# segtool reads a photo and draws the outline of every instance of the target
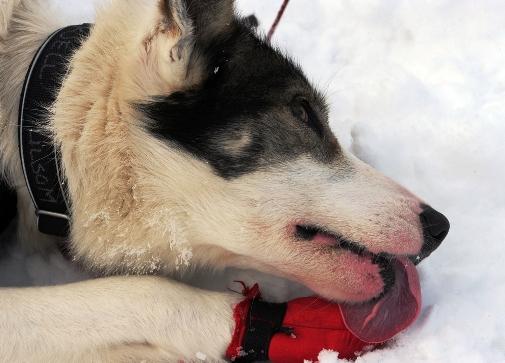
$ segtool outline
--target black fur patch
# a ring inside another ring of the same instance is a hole
[[[207,44],[196,44],[196,56],[206,59],[208,78],[196,89],[155,97],[150,103],[138,105],[147,119],[151,132],[158,137],[171,142],[210,164],[219,175],[225,178],[235,178],[247,173],[288,161],[305,154],[320,162],[329,162],[339,154],[340,148],[327,123],[327,108],[323,98],[309,83],[299,67],[280,52],[274,49],[240,20],[235,20],[224,34],[214,38]],[[310,106],[311,125],[300,120],[292,110],[295,102],[307,102]],[[246,140],[239,150],[230,151],[229,145],[243,136]]]

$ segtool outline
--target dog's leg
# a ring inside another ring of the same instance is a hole
[[[200,290],[165,279],[153,277],[114,277],[61,286],[19,289],[1,289],[0,294],[0,361],[5,362],[53,362],[88,361],[101,362],[152,361],[175,362],[182,360],[187,362],[198,361],[197,356],[206,356],[209,363],[222,361],[234,328],[233,307],[242,296]]]

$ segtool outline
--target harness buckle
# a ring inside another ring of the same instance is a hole
[[[67,237],[70,229],[70,217],[64,214],[63,214],[41,210],[36,211],[37,219],[37,227],[40,232],[44,234],[53,235],[61,237]]]

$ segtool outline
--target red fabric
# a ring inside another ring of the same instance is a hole
[[[282,326],[294,329],[292,337],[284,332],[275,334],[271,341],[269,349],[269,358],[274,363],[301,363],[305,360],[310,360],[316,362],[319,354],[324,348],[339,352],[339,358],[350,359],[356,358],[357,354],[367,349],[370,345],[355,337],[345,326],[338,305],[317,297],[307,297],[293,300],[288,303],[286,314]],[[256,283],[250,290],[244,285],[244,293],[245,299],[235,306],[234,312],[235,328],[231,342],[226,352],[226,357],[232,360],[241,355],[243,342],[247,326],[246,322],[252,300],[260,297],[259,287]]]
[[[346,329],[338,305],[316,297],[308,297],[294,300],[289,302],[283,326],[294,328],[294,337],[281,333],[275,334],[270,344],[269,353],[270,360],[275,363],[302,363],[305,359],[316,362],[321,350],[328,349],[339,352],[339,358],[351,359],[356,358],[356,354],[364,350],[369,344],[360,340]]]
[[[244,340],[245,332],[247,327],[246,320],[247,319],[251,303],[254,299],[260,297],[259,287],[257,283],[251,288],[247,288],[243,282],[240,282],[244,288],[242,293],[245,297],[245,299],[235,306],[234,311],[235,328],[232,336],[232,340],[226,352],[226,357],[233,361],[242,351],[242,344]]]

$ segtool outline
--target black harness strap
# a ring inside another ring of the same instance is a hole
[[[90,23],[63,28],[53,33],[38,50],[31,64],[24,83],[21,97],[19,113],[19,147],[26,183],[35,207],[38,220],[38,228],[41,233],[59,236],[67,236],[69,232],[70,211],[65,178],[60,171],[59,153],[47,126],[51,106],[55,101],[63,79],[68,70],[68,65],[71,57],[89,34],[91,27]]]
[[[269,361],[269,347],[273,336],[277,333],[287,333],[291,328],[281,326],[287,310],[287,303],[271,303],[262,301],[258,299],[254,299],[251,304],[248,319],[248,324],[244,339],[242,348],[245,354],[235,359],[233,363],[245,363],[261,361]]]

